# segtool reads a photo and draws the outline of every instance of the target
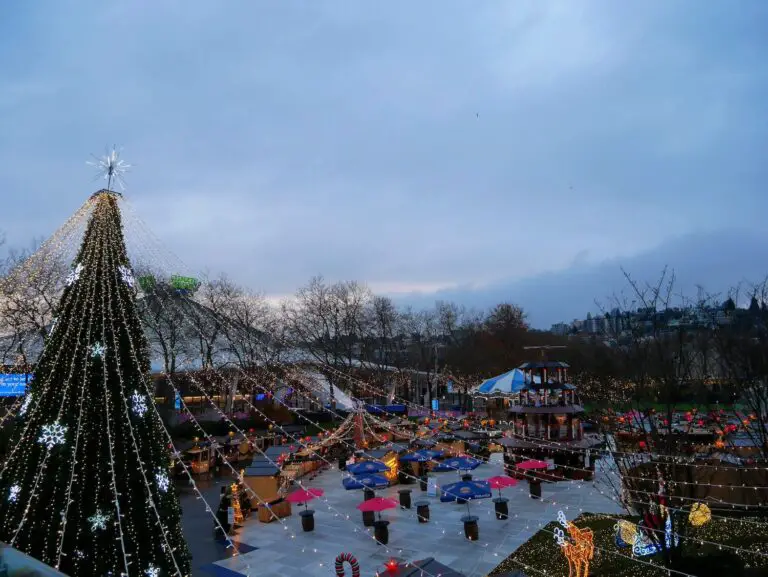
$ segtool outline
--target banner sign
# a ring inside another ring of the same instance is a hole
[[[13,397],[25,395],[28,382],[32,382],[33,374],[0,373],[0,397]]]

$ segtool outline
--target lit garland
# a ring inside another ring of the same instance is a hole
[[[151,569],[158,577],[189,575],[189,557],[183,540],[176,492],[144,479],[143,471],[167,465],[167,449],[158,437],[156,424],[131,425],[132,387],[127,390],[122,386],[123,378],[137,384],[149,366],[146,343],[134,309],[134,295],[128,276],[116,285],[109,276],[120,274],[118,266],[127,266],[115,194],[101,192],[88,201],[89,220],[77,263],[66,277],[54,330],[49,332],[27,396],[18,414],[24,419],[12,441],[0,474],[0,498],[1,539],[71,576],[113,573],[137,577]],[[128,322],[117,322],[116,300],[120,297]],[[91,529],[95,518],[101,538],[93,539]],[[131,338],[137,345],[138,364],[133,360]]]

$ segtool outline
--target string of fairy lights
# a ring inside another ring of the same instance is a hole
[[[131,422],[130,412],[140,419],[144,419],[151,405],[156,423],[159,423],[171,447],[173,447],[173,441],[158,412],[151,395],[147,395],[148,389],[144,371],[140,374],[141,386],[146,390],[144,395],[139,394],[137,390],[129,396],[118,365],[118,372],[124,413],[129,424],[129,430],[132,441],[145,483],[149,486],[149,481],[145,470],[140,458],[138,446]],[[206,511],[210,513],[216,526],[224,537],[228,547],[236,548],[208,503],[203,496],[187,467],[183,463],[183,468],[188,477],[198,499],[203,500]],[[133,282],[130,281],[131,277],[122,267],[128,267],[127,263],[117,265],[117,262],[109,262],[107,266],[113,273],[115,283],[126,282],[133,288]],[[120,313],[119,324],[128,325],[129,317],[125,310],[125,305],[119,291],[117,291],[117,307]],[[134,362],[139,363],[139,358],[130,331],[128,331],[129,348]],[[169,481],[167,477],[162,477],[162,472],[156,472],[156,480],[163,485],[167,485]],[[163,522],[154,502],[150,497],[150,504],[158,519],[158,523]],[[170,551],[173,559],[173,551],[164,531],[165,551]],[[129,408],[128,398],[133,402]],[[118,346],[115,339],[112,346]]]
[[[73,356],[69,365],[68,373],[62,388],[62,399],[58,409],[58,416],[52,424],[44,425],[40,437],[37,442],[47,445],[48,450],[39,464],[29,496],[24,500],[25,487],[15,484],[11,486],[11,492],[15,487],[19,488],[15,493],[14,502],[25,500],[25,505],[20,519],[9,542],[13,546],[26,521],[33,503],[37,496],[39,483],[45,477],[47,461],[50,455],[50,449],[59,444],[63,444],[66,427],[59,424],[75,368],[75,360]],[[47,375],[37,401],[31,400],[32,408],[28,410],[29,416],[26,421],[20,443],[12,448],[3,468],[2,475],[19,449],[27,447],[36,440],[29,438],[29,433],[38,434],[30,430],[38,410],[42,408],[44,399],[48,397],[49,390],[53,384],[51,375]],[[95,298],[96,284],[92,282],[89,286],[89,292],[81,291],[88,295],[84,302],[76,301],[74,307],[80,306]],[[29,452],[26,458],[22,460],[18,476],[23,477],[31,464],[30,459],[33,453]],[[77,330],[79,341],[84,329],[88,340],[90,332],[90,325],[86,328],[84,314]],[[91,257],[95,247],[90,247],[90,251],[83,256]],[[58,363],[60,350],[54,363],[54,368]],[[13,518],[9,516],[4,527],[8,528],[7,524]],[[71,327],[67,327],[67,333],[63,338],[67,338]],[[44,550],[48,550],[47,535]],[[67,307],[65,301],[62,306]],[[49,558],[43,561],[50,562]]]
[[[130,413],[128,401],[131,397],[124,384],[119,356],[115,356],[119,387],[119,397],[122,401],[125,420],[128,426],[129,435],[141,476],[148,490],[150,486],[146,468],[142,460]],[[112,252],[107,255],[106,264],[107,270],[113,271],[113,281],[117,287],[122,283],[128,285],[131,291],[134,287],[130,276],[120,269],[127,266],[128,262],[121,262],[117,259],[115,254]],[[181,570],[176,560],[175,551],[170,542],[159,511],[151,491],[148,491],[148,502],[161,530],[165,546],[164,551],[168,552],[177,572],[181,575]],[[117,306],[121,316],[120,320],[110,319],[114,325],[128,326],[130,321],[124,309],[119,290],[114,292],[117,296]],[[155,472],[155,482],[161,493],[167,492],[167,473],[164,478],[162,472]],[[119,347],[114,329],[112,333],[112,346],[115,350]],[[130,329],[126,333],[132,352],[134,348]],[[119,240],[112,238],[108,240],[111,246],[119,246]],[[107,229],[109,234],[115,234],[111,229]],[[112,311],[111,301],[107,310]],[[134,357],[134,362],[139,364],[138,358]],[[106,334],[102,335],[106,338]]]
[[[130,409],[128,403],[128,399],[130,396],[127,392],[123,382],[122,381],[122,371],[118,369],[118,374],[120,377],[120,385],[121,395],[126,415]],[[69,504],[69,498],[68,498],[73,486],[76,485],[75,479],[77,478],[74,470],[74,466],[76,462],[75,457],[71,460],[73,461],[71,474],[69,483],[66,484],[67,498],[67,511]],[[76,429],[75,434],[76,438],[75,445],[73,448],[73,455],[77,455],[78,440],[80,433],[80,417],[82,414],[82,409],[78,414],[78,420]],[[112,448],[113,444],[110,425],[112,411],[107,410],[108,417],[106,421],[107,427],[107,434],[109,442],[110,448]],[[151,500],[152,493],[150,483],[146,475],[143,464],[139,457],[139,461],[142,474]],[[132,442],[137,456],[139,456],[138,450],[135,437],[133,435],[133,430],[130,424],[130,417],[128,420],[129,425],[129,429],[131,433]],[[84,374],[82,380],[81,387],[84,387],[84,384],[87,379],[87,369],[90,365],[88,359],[84,364]],[[35,415],[35,411],[39,408],[38,404],[33,403],[32,406],[28,407],[28,410],[31,409],[29,416],[31,417]],[[64,400],[69,393],[69,385],[72,378],[72,374],[66,382],[67,386],[65,387]],[[151,402],[152,394],[148,387],[145,390],[145,397],[149,397],[150,402],[148,403],[154,407],[154,403]],[[164,430],[165,433],[170,440],[167,429],[165,429],[164,425],[160,419],[158,414],[156,414],[158,420],[160,425]],[[130,562],[128,559],[127,555],[124,555],[124,559],[126,563],[125,568],[127,574]],[[67,516],[65,511],[64,519],[62,527],[61,535],[64,531],[62,530],[66,528],[66,518]],[[5,466],[8,462],[7,460],[4,464],[3,468],[0,472],[0,478],[2,478],[2,475],[5,471]],[[102,326],[102,342],[106,341],[104,334],[104,326]],[[113,326],[123,326],[113,320],[109,321],[113,323]],[[41,467],[41,472],[39,473],[37,478],[40,479],[42,475],[42,471],[44,471],[44,467]],[[122,516],[118,510],[116,517],[118,521]],[[112,460],[111,465],[114,473],[114,456],[112,456]],[[83,273],[85,269],[80,269],[78,275]],[[135,354],[132,343],[131,348],[132,354]],[[115,271],[115,275],[119,274],[117,273],[117,267],[113,267]],[[81,505],[83,500],[77,500],[78,504]],[[71,329],[71,325],[67,327],[67,333]],[[113,486],[115,482],[114,474],[113,476],[112,480]],[[120,298],[120,290],[117,291],[118,298]],[[47,387],[51,385],[47,381],[45,385]],[[90,342],[90,338],[86,338],[86,342]],[[255,408],[252,404],[248,400],[248,404]],[[192,479],[191,473],[187,472],[189,475],[190,479]],[[118,500],[116,498],[116,505],[119,506]],[[120,530],[121,539],[123,534],[122,530]],[[165,538],[166,534],[163,530],[163,537]],[[115,339],[115,333],[113,330],[112,334]],[[192,415],[187,406],[187,411],[189,411],[191,417]],[[386,428],[387,424],[382,426],[382,428]],[[344,375],[344,377],[349,378],[349,375]],[[31,400],[31,395],[26,398]],[[90,324],[87,330],[90,331]],[[130,331],[127,332],[130,338]],[[61,409],[58,415],[61,416]],[[616,554],[616,552],[610,551],[609,552]],[[125,318],[123,318],[123,323],[125,323]],[[113,344],[114,347],[116,345],[116,341]],[[146,388],[147,383],[143,383]],[[81,403],[83,396],[81,393]],[[211,403],[213,403],[212,399],[209,399]],[[747,551],[751,553],[754,553],[754,551]],[[64,405],[64,401],[62,401],[62,406]],[[384,423],[384,421],[380,421],[379,423]],[[457,423],[460,419],[456,419]],[[196,425],[200,425],[195,421]],[[79,270],[76,267],[75,271]],[[62,549],[59,549],[60,554]],[[296,412],[297,415],[301,413]],[[715,486],[721,486],[719,485],[712,485]],[[156,406],[155,408],[155,414],[156,412]],[[27,425],[28,423],[31,421],[27,421]],[[575,467],[569,467],[575,469]],[[63,542],[63,536],[62,538],[62,544]],[[337,416],[339,415],[334,412]],[[119,358],[117,362],[119,363]],[[47,388],[43,390],[48,390]],[[27,402],[25,398],[25,403]],[[55,442],[58,444],[58,441]],[[106,372],[105,377],[106,379]],[[29,507],[29,501],[28,504]],[[175,564],[175,558],[174,561]],[[178,570],[178,564],[177,567]]]
[[[236,424],[231,420],[205,392],[203,388],[196,382],[198,390],[206,397],[212,407],[219,412],[221,417],[228,422],[231,428],[237,430],[240,434],[245,436],[245,432],[238,428]],[[212,444],[216,442],[207,434],[186,405],[182,399],[182,405],[193,421],[198,429],[202,432],[204,437]],[[331,511],[335,511],[335,516],[341,516],[349,522],[349,516],[340,512],[330,505],[328,499],[322,499]],[[268,422],[279,427],[279,425],[251,404],[253,409],[260,413]],[[269,462],[278,468],[280,464],[276,462],[267,455],[263,451],[259,451],[265,458]],[[317,456],[318,456],[328,464],[330,468],[334,468],[333,464],[329,462],[320,454],[314,451],[311,451]],[[307,447],[300,437],[295,438],[296,442],[302,446]],[[170,383],[176,393],[180,393],[173,383],[171,379],[169,378]],[[353,524],[353,530],[356,534],[358,531],[357,526]],[[298,485],[304,489],[303,485],[299,480]],[[391,552],[389,548],[385,548],[387,553]],[[446,529],[443,529],[443,533],[445,533]],[[371,536],[375,540],[375,536]]]

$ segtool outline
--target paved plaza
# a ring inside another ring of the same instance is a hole
[[[238,534],[238,540],[256,549],[244,554],[217,562],[217,574],[226,575],[236,573],[261,577],[328,577],[334,573],[334,560],[339,553],[349,552],[359,560],[362,575],[372,575],[384,569],[384,563],[392,558],[408,561],[415,561],[431,557],[468,577],[483,577],[547,523],[556,519],[559,509],[571,520],[583,512],[620,513],[618,505],[600,494],[590,482],[563,482],[543,485],[543,501],[530,499],[526,481],[501,492],[509,498],[510,520],[496,521],[491,499],[470,502],[471,513],[479,517],[479,540],[475,542],[465,539],[461,517],[467,513],[466,505],[439,502],[439,497],[427,498],[417,485],[395,486],[375,492],[379,496],[398,498],[397,489],[412,488],[412,501],[426,499],[430,501],[430,521],[426,524],[418,524],[415,507],[408,510],[395,509],[384,512],[382,518],[390,521],[390,537],[388,546],[379,545],[372,537],[373,529],[363,527],[361,513],[355,508],[362,500],[362,491],[346,491],[341,485],[342,473],[332,468],[305,485],[324,489],[326,495],[309,506],[315,510],[315,531],[302,533],[298,507],[294,506],[292,517],[264,525],[252,516]],[[502,474],[501,455],[495,455],[491,463],[482,465],[472,473],[476,480]],[[438,483],[446,485],[459,480],[457,472],[437,473]],[[553,554],[558,554],[553,543]]]

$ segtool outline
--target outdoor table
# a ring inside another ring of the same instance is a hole
[[[509,499],[504,497],[498,497],[493,499],[495,510],[497,520],[504,520],[508,519],[509,514],[508,507],[508,503]]]
[[[473,541],[477,541],[479,538],[479,529],[477,521],[478,521],[479,517],[471,515],[464,515],[461,519],[464,524],[464,528],[465,536],[468,540]]]
[[[315,511],[307,509],[300,512],[299,515],[301,516],[302,528],[306,532],[310,532],[314,530],[314,515]]]
[[[415,503],[416,507],[417,516],[419,523],[428,523],[430,516],[430,512],[429,508],[430,502],[426,500],[420,500]]]
[[[388,526],[390,522],[385,520],[379,520],[374,522],[374,536],[376,540],[379,544],[386,545],[388,544],[389,535]]]
[[[404,509],[411,509],[411,489],[401,489],[398,490],[400,506]]]

